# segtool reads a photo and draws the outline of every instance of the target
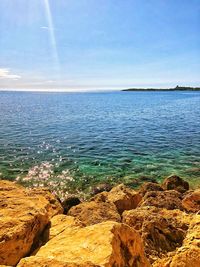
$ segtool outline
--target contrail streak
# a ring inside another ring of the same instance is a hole
[[[44,0],[45,10],[47,20],[48,24],[48,28],[50,36],[51,43],[52,49],[53,58],[55,63],[56,70],[58,71],[58,75],[60,71],[59,57],[58,59],[57,45],[55,35],[53,22],[52,17],[51,11],[49,3],[49,0]]]

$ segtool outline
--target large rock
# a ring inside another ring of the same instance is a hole
[[[47,211],[50,218],[58,214],[62,214],[64,210],[61,204],[61,203],[58,198],[51,193],[47,188],[43,188],[39,187],[38,188],[34,188],[30,190],[27,189],[26,191],[26,195],[31,197],[36,196],[36,197],[39,196],[45,197],[47,201],[45,208]]]
[[[161,209],[151,206],[153,207],[143,207],[128,211],[125,211],[122,216],[122,222],[132,227],[136,230],[140,232],[144,243],[145,249],[146,254],[150,260],[152,262],[161,257],[165,256],[168,252],[172,251],[181,246],[190,222],[192,216],[178,210],[171,210]]]
[[[35,190],[26,189],[12,182],[6,181],[0,181],[0,264],[5,265],[16,265],[19,260],[30,252],[38,241],[40,235],[53,215],[62,211],[62,208],[57,200],[52,195],[49,200],[49,193],[45,192],[43,196],[41,192],[37,194]]]
[[[183,208],[188,211],[192,212],[196,212],[200,211],[200,189],[198,189],[194,191],[187,194],[182,201]]]
[[[176,255],[174,256],[170,265],[170,267],[183,267],[200,266],[200,215],[195,215],[194,218],[191,223],[185,239],[184,238],[183,246],[177,250]]]
[[[75,228],[84,227],[85,225],[80,221],[76,218],[71,216],[67,216],[63,214],[61,214],[54,216],[50,221],[50,223],[48,227],[45,231],[43,235],[45,243],[49,240],[55,237],[59,234],[63,232],[65,230],[71,228]]]
[[[126,210],[135,209],[141,201],[142,197],[139,193],[124,185],[123,183],[112,188],[111,191],[107,192],[103,192],[95,195],[91,200],[100,202],[102,201],[106,201],[115,205],[120,215],[121,214],[122,214],[124,210]]]
[[[167,191],[155,191],[147,192],[140,203],[139,206],[153,206],[161,208],[165,208],[170,210],[174,209],[178,209],[183,210],[182,203],[182,194],[174,190],[169,190]]]
[[[73,207],[69,210],[68,215],[71,216],[75,217],[80,220],[83,224],[88,225],[96,224],[105,221],[113,221],[120,222],[121,218],[117,210],[115,205],[111,202],[108,201],[107,196],[103,194],[105,193],[101,193],[97,195],[96,194],[95,198],[88,202],[85,202]]]
[[[108,198],[109,201],[115,204],[119,213],[122,214],[124,210],[128,210],[135,209],[138,205],[142,198],[140,194],[137,192],[129,188],[122,184],[112,188],[112,190],[107,194]]]
[[[85,225],[82,223],[76,218],[71,216],[67,216],[63,214],[59,214],[59,215],[54,216],[50,221],[39,238],[38,241],[37,245],[35,249],[31,254],[31,255],[35,255],[37,253],[41,246],[42,246],[48,242],[48,241],[64,231],[64,230],[68,229],[84,227]]]
[[[175,190],[181,193],[183,193],[187,191],[188,189],[189,191],[189,183],[178,176],[174,175],[173,175],[169,177],[168,177],[163,181],[162,185],[165,190]]]
[[[100,267],[99,265],[95,265],[89,262],[86,262],[82,264],[66,262],[59,261],[54,258],[52,259],[45,258],[39,257],[28,257],[30,258],[25,258],[21,260],[17,267]]]
[[[199,267],[200,265],[200,256],[199,258],[200,252],[200,215],[196,215],[193,219],[188,230],[186,237],[183,242],[183,245],[175,251],[174,255],[169,255],[165,258],[161,260],[156,261],[153,266],[156,267]]]
[[[153,191],[163,191],[163,189],[159,184],[150,182],[147,182],[143,184],[139,189],[139,193],[143,196],[148,192]]]
[[[64,264],[68,262],[79,264],[84,267],[88,261],[95,265],[100,266],[111,267],[115,266],[122,267],[130,267],[134,266],[141,267],[149,267],[150,265],[144,255],[143,245],[139,234],[128,226],[127,225],[114,222],[104,222],[99,224],[94,225],[83,228],[73,229],[66,230],[50,240],[47,244],[42,247],[35,256],[24,259],[18,264],[18,267],[43,266],[56,266],[48,261],[56,259],[60,264]],[[61,267],[66,265],[57,265]],[[48,265],[43,265],[47,263],[48,262]]]
[[[152,217],[160,216],[166,219],[169,223],[174,225],[174,227],[179,228],[180,228],[186,231],[189,227],[190,223],[194,216],[193,214],[188,214],[184,212],[177,209],[173,210],[170,210],[159,208],[152,206],[145,206],[143,207],[139,207],[136,209],[128,211],[125,211],[122,215],[122,221],[137,230],[141,230],[142,228],[143,223],[145,220],[147,221]]]

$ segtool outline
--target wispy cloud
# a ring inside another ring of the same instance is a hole
[[[53,27],[43,26],[39,27],[44,30],[50,30],[55,29]]]
[[[58,29],[53,26],[41,26],[40,29],[48,31],[52,31],[53,30],[54,31]]]
[[[17,80],[21,78],[21,76],[19,75],[14,74],[10,72],[10,69],[6,68],[0,68],[0,79],[4,79]]]
[[[46,26],[42,26],[39,28],[44,29],[50,29]]]

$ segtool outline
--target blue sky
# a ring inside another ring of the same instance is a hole
[[[16,89],[79,90],[112,89],[135,87],[172,87],[178,85],[200,86],[200,0],[194,0],[72,0],[0,0],[0,88]]]

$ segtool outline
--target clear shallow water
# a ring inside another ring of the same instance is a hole
[[[175,92],[123,92],[101,93],[33,93],[0,92],[0,168],[1,178],[13,179],[17,176],[25,176],[29,169],[45,161],[52,163],[53,175],[58,175],[63,171],[67,171],[72,176],[76,178],[76,182],[83,188],[101,181],[130,181],[134,178],[138,179],[142,176],[148,176],[159,180],[173,173],[180,175],[193,183],[197,183],[200,176],[200,92]]]

